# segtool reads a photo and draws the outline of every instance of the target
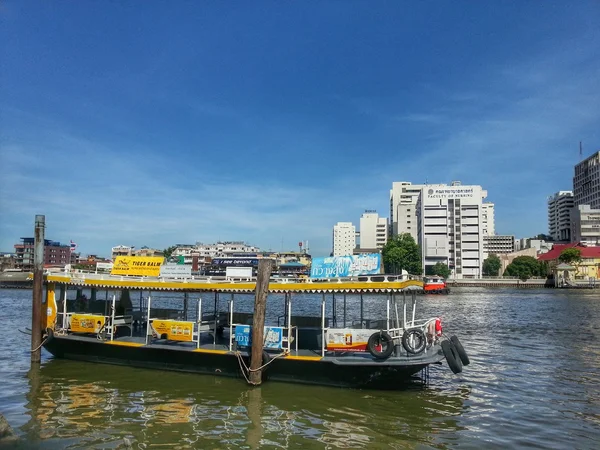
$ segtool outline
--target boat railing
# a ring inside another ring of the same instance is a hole
[[[79,283],[84,284],[86,280],[127,281],[153,281],[161,283],[180,283],[184,284],[192,282],[199,282],[221,284],[235,284],[240,283],[256,282],[256,277],[248,278],[238,278],[221,276],[203,275],[194,275],[190,277],[173,278],[171,277],[152,277],[121,275],[113,275],[105,273],[98,273],[79,270],[62,272],[70,277],[71,283]],[[383,274],[374,274],[372,275],[367,275],[344,277],[320,278],[273,277],[270,281],[274,283],[284,284],[291,283],[304,283],[313,284],[320,283],[377,282],[393,282],[413,280],[421,280],[421,276],[405,275]],[[47,275],[56,275],[59,273],[46,271]]]

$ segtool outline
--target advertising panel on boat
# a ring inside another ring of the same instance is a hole
[[[366,254],[345,256],[312,258],[312,262],[310,278],[325,278],[344,277],[376,274],[380,273],[381,267],[381,255],[376,252],[371,254]]]
[[[194,323],[192,322],[170,320],[152,319],[151,326],[153,331],[158,338],[165,335],[167,340],[184,341],[190,342],[193,341],[193,335]]]
[[[164,257],[153,257],[131,256],[117,256],[111,271],[111,275],[122,275],[158,277],[160,273],[160,267],[164,261]]]
[[[281,349],[283,344],[283,327],[264,326],[264,342],[263,347],[267,349]],[[238,346],[245,347],[251,346],[251,326],[247,325],[237,325],[235,328],[235,340]]]
[[[74,332],[91,333],[99,333],[104,326],[105,322],[105,316],[100,315],[86,314],[72,314],[70,321],[70,331]]]
[[[366,351],[369,337],[373,334],[373,330],[344,328],[340,329],[335,329],[331,328],[331,329],[326,330],[326,340],[327,350],[332,351]]]

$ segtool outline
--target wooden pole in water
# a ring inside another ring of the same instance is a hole
[[[273,268],[273,260],[265,258],[259,260],[256,286],[252,333],[251,362],[250,367],[249,380],[252,385],[260,385],[262,378],[262,370],[256,370],[263,365],[262,356],[263,348],[265,315],[270,276]]]
[[[44,251],[45,215],[35,215],[34,243],[34,260],[33,283],[32,308],[31,346],[31,362],[38,363],[41,361],[41,345],[42,339],[41,320],[41,316],[43,289],[43,273]]]

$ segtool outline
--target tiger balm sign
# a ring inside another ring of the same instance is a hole
[[[90,314],[72,314],[70,320],[70,332],[93,333],[98,333],[104,328],[105,322],[105,316],[96,315]]]

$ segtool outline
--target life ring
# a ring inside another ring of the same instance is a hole
[[[441,343],[442,350],[447,361],[448,365],[454,374],[458,374],[458,373],[462,372],[462,363],[454,345],[451,341],[446,340]]]
[[[467,354],[459,340],[457,336],[452,336],[450,339],[452,342],[463,365],[466,366],[470,364],[470,360]]]
[[[393,341],[391,337],[388,333],[383,331],[378,332],[374,333],[369,337],[367,344],[367,349],[371,355],[377,359],[385,359],[389,357],[392,353],[394,349]]]
[[[418,354],[424,351],[427,345],[427,340],[425,334],[422,329],[418,328],[413,328],[405,331],[402,337],[402,344],[405,350],[409,353],[414,354]]]

